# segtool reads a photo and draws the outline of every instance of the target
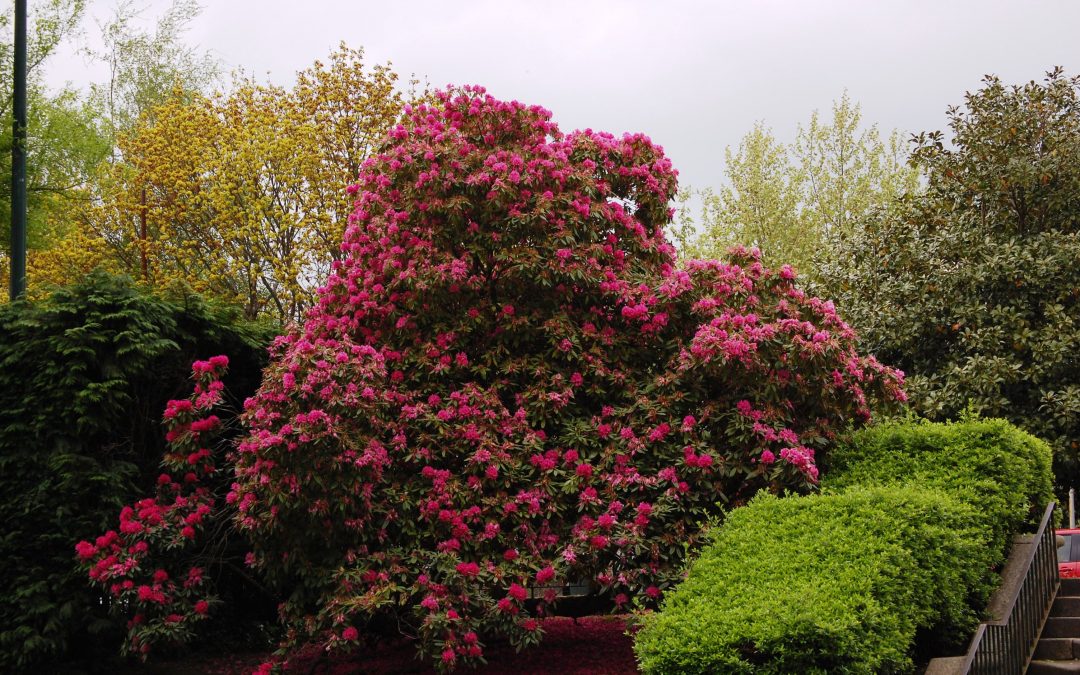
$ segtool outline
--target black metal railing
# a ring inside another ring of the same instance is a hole
[[[1059,586],[1056,540],[1051,522],[1055,505],[1052,501],[1047,507],[1022,564],[1023,580],[1009,591],[1011,596],[1003,599],[997,618],[981,624],[974,635],[960,672],[978,675],[1021,675],[1026,671],[1043,625]]]

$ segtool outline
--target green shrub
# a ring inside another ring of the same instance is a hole
[[[1011,536],[1027,525],[1036,526],[1046,504],[1053,499],[1052,451],[1046,443],[1001,419],[967,420],[955,423],[905,422],[878,425],[858,432],[830,455],[828,470],[823,482],[826,490],[840,490],[852,485],[883,485],[904,483],[941,489],[968,501],[983,513],[988,527],[993,529],[995,545],[1003,550]]]
[[[235,378],[228,383],[233,392],[252,392],[259,377],[269,330],[238,322],[234,315],[191,296],[163,299],[142,292],[126,281],[97,272],[78,285],[59,290],[41,303],[19,302],[0,307],[0,495],[0,520],[6,524],[0,543],[5,572],[0,578],[0,671],[41,670],[51,663],[81,655],[121,634],[77,567],[73,545],[112,526],[119,507],[153,482],[164,448],[160,421],[165,402],[189,390],[190,363],[199,355],[226,353],[233,357]]]
[[[912,651],[917,635],[932,635],[947,643],[970,634],[997,578],[991,570],[1003,561],[1010,537],[1039,513],[1051,496],[1050,450],[1047,445],[1001,420],[949,424],[897,423],[863,430],[833,452],[824,494],[808,497],[760,497],[729,515],[680,586],[666,597],[661,612],[646,617],[634,644],[642,670],[651,673],[900,673],[912,671]]]
[[[680,586],[666,597],[662,612],[648,618],[634,645],[643,670],[650,673],[886,673],[910,670],[910,643],[916,629],[944,623],[967,629],[977,621],[968,604],[967,589],[978,585],[982,569],[993,561],[974,508],[941,492],[902,488],[855,488],[842,494],[780,499],[770,495],[756,498],[746,507],[733,511]]]

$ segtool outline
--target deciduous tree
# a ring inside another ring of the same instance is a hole
[[[59,45],[79,30],[85,3],[81,0],[70,2],[52,0],[32,4],[27,49],[28,122],[27,137],[27,182],[28,236],[31,253],[46,248],[64,234],[68,214],[86,208],[89,201],[83,189],[92,176],[96,165],[108,151],[108,142],[93,108],[73,90],[48,91],[42,80],[43,67]],[[13,137],[13,35],[11,31],[12,16],[9,9],[0,15],[0,173],[10,177]],[[11,180],[2,180],[0,186],[0,274],[7,279],[11,208]]]
[[[311,303],[316,285],[328,274],[331,262],[341,256],[339,247],[352,207],[345,188],[397,117],[405,99],[389,66],[366,66],[362,52],[341,46],[327,64],[319,63],[300,73],[292,90],[241,78],[230,91],[204,97],[177,86],[172,97],[140,117],[138,124],[118,137],[118,160],[105,166],[99,180],[100,200],[81,235],[120,268],[151,286],[167,286],[179,282],[242,307],[248,317],[270,316],[281,321],[298,320]],[[74,238],[54,252],[51,269],[62,276],[67,261],[85,247]]]
[[[780,143],[769,129],[759,122],[741,141],[737,151],[725,150],[727,184],[717,191],[701,190],[702,207],[700,228],[684,227],[681,246],[683,257],[716,257],[732,244],[758,245],[766,263],[775,266],[790,264],[811,277],[816,271],[816,259],[829,254],[831,239],[848,233],[858,219],[918,186],[918,171],[907,165],[905,148],[897,131],[883,138],[875,125],[863,128],[860,107],[845,94],[833,104],[831,122],[824,122],[815,110],[807,126],[800,126],[793,144]]]

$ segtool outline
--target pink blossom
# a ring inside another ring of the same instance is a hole
[[[652,430],[649,435],[649,440],[652,442],[656,442],[662,440],[670,431],[670,426],[666,423],[662,423]]]
[[[548,566],[538,571],[536,575],[536,580],[538,584],[543,584],[551,580],[555,577],[555,573],[552,567]]]
[[[84,541],[80,541],[76,546],[76,551],[79,557],[84,560],[90,559],[97,553],[97,549],[91,543]]]
[[[525,588],[516,583],[512,583],[509,589],[508,593],[510,597],[519,602],[521,602],[525,600],[527,596],[527,592]],[[540,580],[538,574],[538,581],[544,582]]]

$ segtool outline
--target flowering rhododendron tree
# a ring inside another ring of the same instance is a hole
[[[902,400],[901,375],[856,352],[854,335],[826,302],[801,292],[790,269],[767,270],[754,250],[735,249],[729,261],[696,261],[677,269],[664,233],[677,176],[660,148],[641,135],[617,137],[589,130],[563,134],[543,108],[495,100],[478,87],[441,91],[432,104],[411,108],[351,188],[357,202],[338,261],[305,324],[277,340],[261,391],[246,403],[247,437],[236,447],[235,482],[227,499],[253,546],[253,564],[289,595],[281,607],[288,646],[315,639],[330,649],[351,649],[360,638],[387,628],[417,637],[420,653],[446,668],[483,659],[485,641],[498,634],[523,647],[541,639],[535,616],[548,611],[563,583],[587,579],[618,606],[654,604],[701,538],[702,522],[760,490],[805,490],[817,483],[817,455],[840,428],[868,421],[873,400]]]
[[[145,659],[155,645],[188,642],[194,635],[194,626],[207,617],[210,608],[216,601],[199,560],[206,529],[211,522],[219,521],[225,512],[215,507],[212,478],[218,470],[213,449],[223,423],[212,411],[223,399],[221,378],[229,360],[223,355],[193,363],[195,386],[191,398],[169,401],[164,415],[169,449],[162,462],[167,470],[158,477],[156,497],[143,499],[121,510],[118,530],[110,530],[93,542],[83,541],[76,545],[76,554],[88,570],[90,580],[108,593],[113,606],[131,611],[127,639],[122,645],[122,652],[136,654]]]

